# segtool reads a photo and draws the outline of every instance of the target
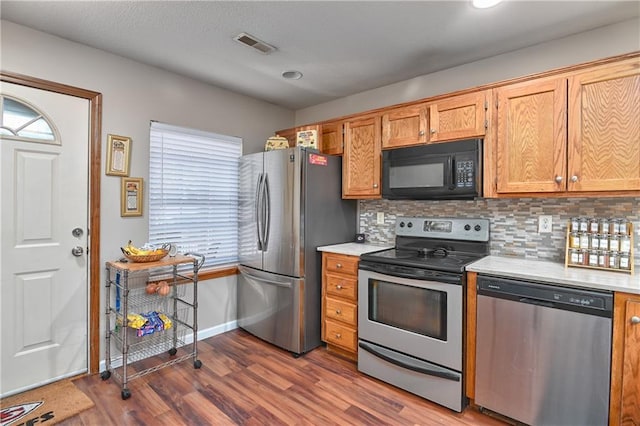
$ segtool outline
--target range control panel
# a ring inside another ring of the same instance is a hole
[[[398,217],[396,220],[396,235],[401,236],[422,237],[431,238],[454,239],[470,241],[478,241],[485,242],[489,241],[489,219],[471,218],[467,219],[455,218],[428,218],[406,217]]]

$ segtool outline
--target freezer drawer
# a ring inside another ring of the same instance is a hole
[[[282,348],[297,354],[305,352],[304,344],[303,321],[301,314],[302,301],[304,297],[304,279],[293,278],[270,273],[243,266],[238,266],[241,273],[238,277],[237,297],[238,303],[238,325],[245,330],[264,340]]]

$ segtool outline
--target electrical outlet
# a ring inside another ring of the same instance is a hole
[[[385,224],[384,223],[385,217],[384,212],[377,212],[377,219],[376,223],[379,225]]]
[[[551,233],[552,231],[552,216],[550,215],[540,215],[538,218],[538,233]]]

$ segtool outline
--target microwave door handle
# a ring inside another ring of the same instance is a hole
[[[454,155],[449,155],[447,161],[448,167],[450,171],[450,175],[449,176],[450,180],[448,183],[448,188],[449,190],[453,190],[456,188],[455,184],[456,180],[455,159]]]

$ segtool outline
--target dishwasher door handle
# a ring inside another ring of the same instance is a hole
[[[534,299],[526,298],[520,298],[518,302],[525,303],[540,306],[551,308],[555,308],[556,306],[551,302],[547,302]]]

